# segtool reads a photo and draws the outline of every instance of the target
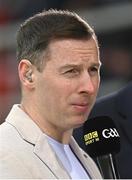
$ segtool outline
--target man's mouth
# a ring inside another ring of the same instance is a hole
[[[72,104],[72,105],[77,112],[87,113],[86,112],[88,111],[89,107],[88,103],[74,103],[76,104]]]

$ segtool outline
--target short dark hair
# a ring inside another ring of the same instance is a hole
[[[50,42],[55,39],[67,38],[78,39],[85,39],[89,38],[90,39],[93,35],[95,36],[94,30],[90,27],[88,23],[87,23],[80,17],[75,13],[74,12],[59,10],[55,10],[51,9],[47,11],[44,11],[33,16],[28,19],[22,24],[21,25],[17,33],[17,58],[20,62],[21,59],[27,59],[39,69],[40,69],[41,59],[40,57],[44,51],[46,51],[47,48]]]

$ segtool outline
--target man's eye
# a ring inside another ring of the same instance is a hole
[[[98,71],[98,68],[94,67],[93,68],[92,66],[91,71]]]
[[[73,74],[79,73],[77,72],[79,71],[75,69],[71,69],[67,71],[66,72],[66,73]]]
[[[89,70],[92,75],[97,74],[99,72],[99,68],[95,67],[91,67],[90,70]]]
[[[79,75],[79,70],[75,69],[70,69],[66,71],[65,72],[64,74],[68,77],[75,77]]]

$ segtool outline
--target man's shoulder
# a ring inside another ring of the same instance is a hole
[[[0,148],[3,152],[4,151],[7,149],[14,150],[12,149],[16,150],[15,149],[23,147],[24,144],[26,144],[17,130],[14,126],[7,122],[4,122],[4,123],[0,125],[0,144],[1,144]]]
[[[91,118],[99,116],[108,116],[112,118],[112,119],[119,116],[118,113],[117,109],[118,109],[117,105],[118,106],[117,100],[118,101],[119,94],[118,93],[120,92],[116,91],[118,92],[114,92],[110,94],[100,97],[97,99],[95,104],[92,109],[91,114],[90,112],[89,118]]]
[[[0,126],[0,139],[3,140],[1,139],[5,140],[7,137],[9,141],[10,137],[11,139],[11,135],[13,131],[12,132],[13,128],[9,123],[5,122],[3,122]]]
[[[115,98],[119,95],[118,94],[117,92],[113,92],[113,93],[102,96],[98,98],[97,99],[96,103],[94,104],[97,106],[101,104],[103,105],[103,104],[107,105],[105,104],[112,104],[110,103],[114,102]]]
[[[116,101],[121,101],[122,99],[122,98],[131,100],[131,98],[132,96],[130,96],[132,91],[132,83],[129,83],[128,85],[116,91],[111,93],[104,96],[102,96],[98,98],[97,99],[96,104],[95,102],[95,106],[103,105],[107,105],[108,103],[108,105]]]
[[[115,104],[115,100],[117,95],[117,93],[113,93],[105,96],[101,97],[100,97],[97,99],[95,104],[90,114],[90,117],[93,117],[95,115],[97,116],[102,114],[100,113],[103,113],[103,115],[108,115],[111,111],[113,112]]]
[[[6,137],[9,133],[14,132],[12,131],[16,129],[11,125],[11,124],[7,122],[3,122],[0,126],[0,137],[3,136],[4,138],[6,134]],[[8,137],[9,137],[9,136],[8,135]]]

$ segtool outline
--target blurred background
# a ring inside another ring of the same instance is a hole
[[[132,0],[0,0],[0,122],[3,122],[9,111],[14,103],[20,103],[20,92],[19,81],[17,71],[17,63],[15,55],[15,36],[17,29],[23,20],[24,20],[35,13],[42,11],[44,9],[48,9],[53,8],[58,9],[71,10],[76,12],[80,15],[92,26],[93,26],[97,34],[100,47],[101,55],[101,60],[103,64],[101,71],[101,84],[99,92],[98,97],[102,96],[117,90],[126,85],[130,81],[132,80]]]

